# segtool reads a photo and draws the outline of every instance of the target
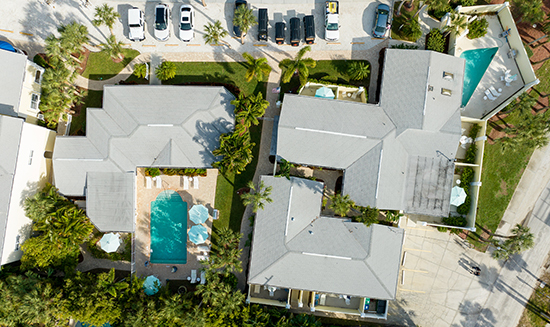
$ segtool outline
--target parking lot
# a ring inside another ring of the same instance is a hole
[[[234,1],[206,1],[208,7],[204,7],[200,1],[166,2],[171,9],[170,38],[162,43],[153,37],[154,19],[154,8],[159,2],[147,2],[105,1],[121,15],[120,23],[114,25],[113,32],[116,37],[141,52],[221,52],[227,50],[225,46],[214,47],[210,45],[205,45],[203,39],[205,24],[219,20],[229,33],[225,40],[238,52],[252,52],[261,47],[263,51],[286,52],[294,50],[289,45],[288,21],[293,17],[302,18],[306,15],[314,15],[315,21],[316,38],[312,51],[337,50],[366,50],[379,43],[381,39],[372,39],[371,34],[375,9],[380,2],[391,5],[391,1],[340,1],[340,39],[336,42],[328,42],[324,40],[324,19],[325,1],[307,1],[293,0],[281,2],[276,0],[257,2],[249,1],[249,5],[257,17],[258,8],[267,8],[269,21],[268,42],[257,42],[257,26],[252,27],[245,39],[245,44],[241,45],[239,39],[233,37],[233,20]],[[54,5],[47,5],[41,0],[6,1],[0,9],[0,14],[3,18],[0,24],[0,36],[4,36],[15,43],[29,41],[43,44],[43,40],[50,34],[55,33],[59,23],[68,23],[75,20],[86,25],[89,30],[92,44],[97,45],[103,42],[110,31],[105,27],[97,28],[91,24],[95,7],[105,2],[90,0],[92,6],[83,7],[81,0],[55,0]],[[192,4],[196,12],[195,39],[187,44],[178,38],[179,10],[182,3]],[[145,29],[146,39],[141,42],[131,42],[128,38],[127,13],[130,7],[140,8],[145,14]],[[287,25],[285,45],[275,45],[274,40],[274,24],[283,20]]]

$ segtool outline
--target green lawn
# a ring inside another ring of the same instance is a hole
[[[413,1],[413,9],[409,11],[405,9],[405,6],[402,6],[401,11],[401,15],[399,16],[394,15],[391,30],[391,37],[394,39],[408,41],[412,42],[416,42],[416,40],[410,38],[405,36],[399,28],[407,21],[411,19],[413,15],[417,12],[418,8],[418,1]],[[393,11],[396,12],[401,2],[401,1],[394,3]],[[418,16],[415,18],[418,19]]]
[[[83,99],[84,103],[78,115],[73,115],[73,119],[72,119],[70,131],[70,135],[84,135],[85,131],[86,113],[86,108],[102,108],[102,103],[103,91],[98,91],[88,90],[87,96]]]
[[[236,193],[239,189],[246,187],[247,182],[253,179],[258,159],[261,136],[262,120],[258,126],[252,126],[250,130],[252,142],[255,143],[253,150],[254,159],[241,174],[235,174],[229,173],[224,176],[220,173],[217,180],[215,207],[220,211],[220,218],[214,222],[214,228],[228,227],[238,232],[240,228],[245,208],[240,198]]]
[[[347,71],[348,63],[352,60],[336,60],[332,61],[328,60],[318,60],[315,68],[309,68],[309,78],[312,79],[320,80],[324,77],[329,76],[337,79],[336,84],[363,86],[368,91],[370,79],[370,74],[367,79],[358,81],[350,80],[346,72]],[[293,93],[299,92],[300,84],[298,76],[293,76],[289,83],[281,83],[281,95],[290,91]],[[363,61],[365,62],[370,65],[369,61]]]
[[[163,84],[173,85],[191,83],[202,83],[206,84],[215,83],[219,83],[231,85],[235,85],[238,89],[242,91],[247,95],[259,92],[261,91],[265,97],[266,82],[259,82],[255,79],[248,83],[245,78],[246,68],[245,63],[235,62],[176,62],[177,71],[175,78],[163,82]]]
[[[548,320],[541,314],[550,315],[550,310],[548,309],[550,306],[550,288],[548,284],[550,281],[550,275],[546,273],[539,279],[547,284],[544,288],[537,287],[532,294],[528,302],[525,306],[526,307],[520,320],[518,327],[543,327],[547,326]]]
[[[550,94],[550,60],[549,60],[542,64],[542,65],[536,72],[536,74],[540,81],[540,83],[533,88],[537,90],[537,91],[541,93],[541,95],[545,95]]]
[[[88,60],[86,68],[82,74],[83,77],[94,80],[101,80],[108,79],[115,76],[136,57],[140,54],[139,51],[131,49],[123,49],[124,59],[119,63],[115,63],[105,51],[97,52],[93,52],[89,54]]]

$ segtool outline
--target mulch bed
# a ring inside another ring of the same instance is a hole
[[[90,52],[88,49],[84,48],[84,51],[81,52],[81,54],[83,58],[81,62],[79,67],[76,68],[76,70],[78,74],[82,74],[84,71],[85,70]],[[79,54],[73,54],[74,56],[78,58],[79,56]]]
[[[458,235],[461,239],[466,240],[467,236],[468,236],[469,232],[468,230],[462,230]]]

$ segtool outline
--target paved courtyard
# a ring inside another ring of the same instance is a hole
[[[199,177],[199,188],[196,190],[191,182],[189,184],[189,189],[185,190],[182,176],[173,176],[161,175],[162,181],[162,187],[158,189],[153,181],[152,189],[147,189],[145,180],[144,169],[138,169],[136,180],[137,198],[137,211],[135,239],[135,271],[138,276],[156,275],[164,284],[166,279],[175,280],[184,280],[191,275],[191,270],[195,269],[198,270],[203,267],[196,257],[201,254],[196,245],[189,241],[187,235],[174,235],[171,237],[185,238],[187,241],[187,264],[150,264],[147,268],[144,263],[150,260],[150,246],[151,242],[150,231],[150,222],[151,202],[155,200],[162,191],[169,190],[176,191],[188,205],[188,211],[194,204],[201,204],[205,206],[209,209],[210,216],[206,223],[207,229],[209,233],[209,238],[205,244],[210,245],[210,240],[212,224],[212,216],[215,198],[215,194],[216,182],[218,173],[217,169],[207,169],[207,177]],[[195,224],[187,218],[187,231]],[[178,270],[175,274],[171,272],[171,266],[176,266]],[[199,271],[196,276],[200,276]]]

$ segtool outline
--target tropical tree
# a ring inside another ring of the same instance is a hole
[[[322,323],[315,316],[307,314],[301,314],[291,318],[291,322],[293,326],[310,327],[321,327]]]
[[[43,222],[51,212],[55,212],[61,208],[71,204],[72,203],[59,194],[57,189],[51,184],[47,183],[45,187],[40,190],[34,195],[25,199],[23,207],[25,211],[26,216],[35,222]]]
[[[220,136],[220,146],[212,152],[214,156],[224,156],[220,161],[213,164],[213,166],[220,169],[222,173],[229,172],[234,172],[238,174],[243,171],[252,160],[253,156],[252,153],[252,149],[255,145],[255,143],[251,142],[249,133],[243,133],[241,134],[236,132],[234,133],[225,133]]]
[[[468,21],[466,16],[455,13],[451,13],[450,20],[450,24],[445,27],[445,30],[447,35],[450,33],[455,33],[456,35],[460,35],[464,30],[468,28]]]
[[[512,101],[505,109],[504,111],[508,114],[513,112],[517,112],[522,120],[525,119],[529,119],[529,117],[533,115],[533,108],[537,103],[537,99],[533,97],[527,93],[522,93],[516,101]]]
[[[94,26],[99,26],[104,25],[108,27],[112,36],[113,34],[112,28],[114,24],[121,15],[117,12],[116,12],[114,8],[109,6],[108,4],[103,4],[103,5],[95,8],[95,18],[92,22]]]
[[[275,176],[278,177],[284,177],[290,180],[290,178],[291,168],[295,166],[294,165],[286,160],[285,159],[281,159],[279,163],[279,171],[278,175]]]
[[[523,147],[533,147],[537,148],[545,146],[549,144],[548,133],[550,130],[550,125],[548,116],[548,112],[531,115],[523,116],[523,119],[518,122],[515,126],[506,128],[503,130],[508,136],[499,139],[503,151],[508,149],[513,150]]]
[[[534,235],[530,231],[528,227],[517,224],[511,231],[512,235],[504,241],[495,241],[494,244],[496,248],[493,252],[492,257],[498,260],[505,259],[503,260],[508,260],[511,255],[520,253],[533,247],[534,245]]]
[[[247,60],[247,71],[245,75],[247,82],[250,82],[254,78],[260,81],[264,79],[264,76],[268,76],[272,69],[270,65],[267,62],[267,58],[263,57],[256,59],[254,59],[251,55],[245,52],[241,55]]]
[[[56,35],[50,34],[45,40],[46,45],[45,48],[45,52],[50,58],[56,58],[61,59],[62,58],[66,59],[68,56],[67,57],[67,52],[62,49],[59,39],[54,36]],[[50,65],[55,66],[51,62]],[[61,60],[58,61],[60,61],[62,64]]]
[[[400,211],[396,210],[389,210],[387,211],[386,212],[386,220],[390,222],[398,222],[400,218],[404,216]],[[378,217],[375,218],[378,219]]]
[[[331,202],[328,209],[332,209],[335,213],[337,215],[342,217],[347,215],[349,211],[353,208],[355,204],[353,200],[351,200],[350,196],[346,194],[347,195],[343,196],[339,193],[334,194],[334,195],[329,197]]]
[[[403,33],[406,37],[415,41],[422,36],[422,31],[420,25],[418,21],[418,18],[414,17],[405,22],[403,25],[402,30]]]
[[[239,244],[242,234],[234,231],[225,226],[215,231],[216,237],[216,241],[211,254],[211,259],[208,263],[212,269],[222,269],[222,273],[227,276],[233,271],[242,272],[242,263],[240,259],[242,253],[242,249],[239,249]]]
[[[298,74],[300,82],[302,85],[306,83],[309,75],[309,68],[314,68],[316,65],[316,61],[311,58],[303,58],[306,52],[311,50],[311,46],[306,46],[300,49],[294,60],[288,58],[284,59],[279,63],[279,67],[283,70],[282,77],[282,82],[287,83],[291,80],[292,76],[296,73]]]
[[[242,126],[247,130],[251,125],[258,125],[259,123],[258,118],[264,115],[266,109],[269,105],[269,102],[264,99],[262,94],[263,93],[259,92],[255,95],[251,95],[245,98],[241,95],[231,102],[235,107],[236,122]]]
[[[370,69],[369,64],[363,61],[351,61],[348,66],[347,73],[349,77],[353,80],[363,80],[367,79],[370,73]]]
[[[247,5],[238,6],[234,13],[233,24],[239,27],[241,31],[240,40],[241,38],[241,44],[244,44],[244,37],[252,26],[257,24],[256,18],[251,8],[250,10]]]
[[[521,18],[516,22],[519,23],[524,21],[530,24],[534,24],[543,21],[545,17],[545,13],[542,9],[543,4],[542,0],[514,0],[513,3],[521,15]]]
[[[425,3],[431,10],[436,11],[443,11],[449,7],[449,0],[426,0]]]
[[[222,279],[222,275],[213,269],[206,269],[205,273],[207,282],[197,286],[196,293],[197,295],[201,296],[203,303],[210,307],[214,307],[221,312],[218,313],[223,314],[223,312],[234,312],[242,307],[245,298],[244,294],[239,291],[234,291],[233,286],[227,283]]]
[[[174,78],[176,74],[177,69],[175,63],[173,62],[167,61],[163,61],[156,69],[155,74],[158,79],[162,81],[166,81],[166,80]]]
[[[89,42],[88,31],[86,26],[74,21],[66,25],[62,25],[57,29],[60,34],[60,44],[61,48],[70,53],[77,53],[82,51],[83,45]]]
[[[133,73],[136,77],[141,78],[145,78],[147,74],[147,67],[145,63],[141,63],[139,64],[135,64]]]
[[[261,180],[257,189],[252,181],[249,181],[247,185],[250,188],[251,192],[241,194],[241,198],[244,205],[252,205],[252,211],[256,213],[259,208],[263,210],[266,202],[269,203],[273,201],[270,197],[272,189],[271,186],[266,187],[262,180]]]
[[[124,57],[122,51],[124,43],[122,41],[118,41],[114,35],[110,35],[112,36],[108,37],[106,43],[104,43],[100,44],[100,45],[107,54],[114,60],[122,60]]]
[[[128,283],[121,281],[116,282],[114,267],[107,273],[98,275],[98,284],[99,290],[107,293],[116,298],[123,290],[129,287]]]
[[[361,222],[367,226],[369,226],[375,223],[378,223],[379,219],[378,220],[379,214],[379,209],[375,208],[372,208],[369,206],[365,207],[357,207],[361,215],[353,217],[354,221]]]
[[[204,40],[205,40],[205,44],[213,44],[218,45],[220,42],[227,46],[231,48],[230,44],[226,42],[222,39],[228,35],[228,33],[222,26],[221,21],[217,20],[217,21],[213,23],[209,22],[208,24],[204,26],[205,32],[203,36]]]

